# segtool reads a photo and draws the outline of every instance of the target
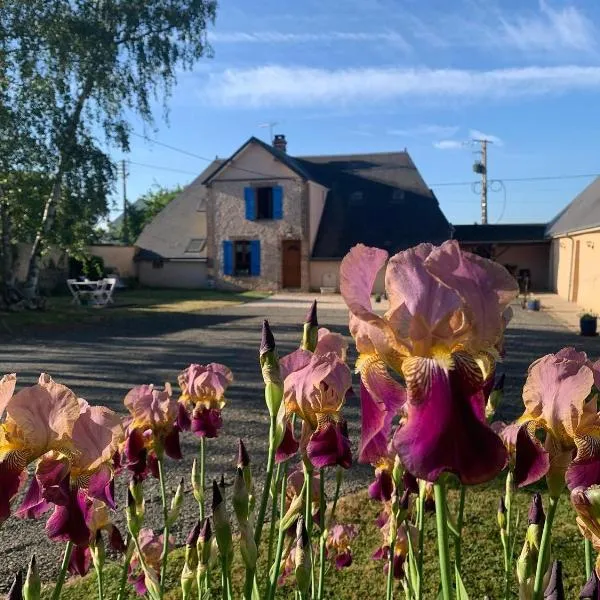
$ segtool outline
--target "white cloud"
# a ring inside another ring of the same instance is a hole
[[[469,137],[474,140],[486,140],[498,146],[503,146],[503,140],[497,136],[485,133],[479,130],[475,129],[469,129]]]
[[[464,147],[464,143],[459,141],[453,140],[440,140],[442,141],[437,141],[433,143],[434,147],[441,150],[454,150],[459,149]]]
[[[430,124],[420,125],[403,129],[389,129],[386,133],[389,135],[407,137],[418,137],[433,136],[450,137],[454,135],[458,132],[459,128],[458,126],[450,126]]]
[[[525,51],[546,51],[555,52],[562,49],[589,52],[594,50],[597,46],[597,33],[593,22],[575,6],[565,6],[560,9],[552,8],[546,1],[540,0],[540,13],[529,16],[516,16],[511,19],[500,18],[502,41],[518,49]]]
[[[401,68],[366,68],[332,69],[278,66],[274,65],[240,69],[228,69],[222,72],[209,74],[204,87],[197,94],[204,100],[221,106],[240,107],[311,107],[334,103],[338,107],[360,103],[364,106],[404,99],[418,99],[430,102],[446,102],[453,99],[465,102],[474,102],[482,100],[497,100],[581,90],[595,90],[600,88],[600,66],[569,66],[512,68],[480,71],[453,69]]]
[[[409,50],[410,46],[404,37],[397,31],[367,32],[362,31],[354,32],[337,31],[309,33],[307,32],[299,33],[272,31],[243,32],[239,31],[226,32],[214,31],[208,33],[208,38],[211,43],[220,44],[238,44],[242,43],[265,44],[292,44],[315,43],[346,42],[366,43],[375,42],[384,42]]]

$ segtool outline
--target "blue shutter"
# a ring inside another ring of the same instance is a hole
[[[250,187],[244,187],[245,210],[246,220],[255,220],[256,218],[255,196],[255,192],[254,188]]]
[[[273,219],[279,220],[283,219],[283,188],[280,186],[274,186],[272,191],[273,205]]]
[[[223,248],[223,271],[224,275],[233,275],[233,242],[228,240],[222,242]]]
[[[250,274],[253,276],[260,276],[260,259],[261,261],[260,252],[260,240],[252,240],[250,244],[251,245],[250,268]]]

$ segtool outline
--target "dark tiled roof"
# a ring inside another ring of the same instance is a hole
[[[550,236],[554,236],[571,232],[600,226],[600,176],[589,185],[564,209],[549,223],[546,232]]]
[[[489,224],[485,225],[477,224],[471,225],[455,225],[453,237],[460,242],[471,243],[510,243],[541,242],[545,241],[546,224]]]
[[[424,195],[433,197],[433,194],[426,184],[407,152],[393,152],[388,153],[380,153],[326,156],[304,156],[297,159],[313,176],[318,178],[324,167],[331,173],[342,172],[353,174],[364,178],[393,186],[405,190],[413,190]]]
[[[351,157],[318,157],[299,159],[311,173],[316,181],[329,188],[312,255],[316,259],[340,259],[357,243],[380,247],[394,253],[425,241],[440,243],[450,237],[450,225],[443,214],[433,193],[428,189],[407,153],[398,153],[397,157],[391,154],[373,155],[358,155]],[[373,157],[381,157],[380,163]]]

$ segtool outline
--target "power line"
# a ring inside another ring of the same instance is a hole
[[[148,168],[161,170],[190,175],[197,176],[197,173],[183,170],[166,167],[158,165],[154,165],[127,160],[129,164],[143,167]]]
[[[489,180],[489,184],[496,182],[530,182],[552,180],[563,180],[598,177],[600,173],[587,173],[585,174],[571,174],[551,176],[543,176],[512,178],[496,178]],[[215,160],[165,143],[136,132],[130,132],[134,136],[179,153],[194,158],[207,162],[212,162]],[[467,181],[444,182],[429,184],[429,188],[438,187],[465,186],[470,186],[479,182],[472,180]],[[231,168],[268,178],[272,178],[272,174],[268,174],[231,165]],[[170,170],[187,174],[198,175],[195,173],[139,163],[129,162],[145,167]],[[404,167],[389,167],[389,169],[404,169]]]

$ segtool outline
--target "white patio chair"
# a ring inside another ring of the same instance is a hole
[[[79,295],[79,293],[75,284],[76,284],[77,280],[75,279],[67,279],[67,286],[69,290],[73,297],[72,300],[72,304],[75,304],[80,305],[81,303]]]
[[[92,299],[95,305],[100,307],[105,306],[110,303],[114,303],[112,296],[117,282],[117,278],[104,278],[99,284],[97,289],[92,292]]]

